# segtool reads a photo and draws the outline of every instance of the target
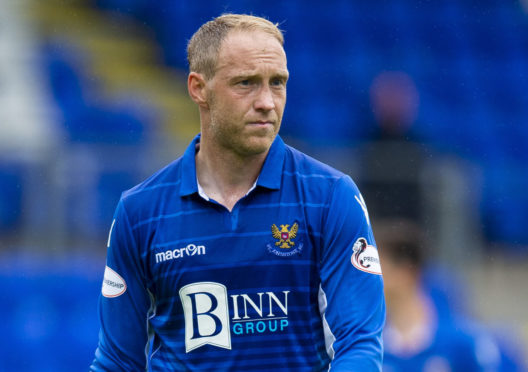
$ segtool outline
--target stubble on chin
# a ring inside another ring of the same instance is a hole
[[[215,128],[219,131],[215,131],[217,141],[223,148],[236,154],[242,157],[247,157],[260,155],[268,151],[277,133],[267,133],[264,135],[257,135],[246,130],[231,130],[227,128]]]
[[[201,133],[208,136],[218,147],[243,157],[255,156],[267,152],[275,139],[280,127],[280,121],[271,128],[265,130],[250,127],[250,124],[246,124],[243,119],[238,120],[235,118],[227,117],[217,110],[216,106],[217,102],[213,93],[209,96],[210,101],[209,122],[205,129],[203,128],[206,133]]]
[[[275,127],[265,131],[256,131],[248,126],[243,124],[234,124],[225,118],[218,117],[212,114],[207,134],[214,143],[220,148],[236,154],[241,157],[247,157],[259,155],[267,152],[271,146],[278,132],[279,128]]]

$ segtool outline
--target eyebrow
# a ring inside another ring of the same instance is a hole
[[[243,71],[241,72],[236,74],[229,78],[229,81],[234,81],[242,79],[252,79],[256,78],[260,75],[251,71]],[[286,70],[284,70],[271,75],[272,78],[280,78],[286,81],[289,77],[289,72]]]
[[[276,77],[283,78],[281,79],[287,80],[289,77],[289,71],[287,70],[283,71],[282,71],[274,75]]]

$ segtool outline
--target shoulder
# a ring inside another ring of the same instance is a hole
[[[481,325],[470,319],[464,318],[459,318],[449,323],[439,326],[438,332],[439,344],[452,350],[452,354],[458,357],[460,363],[464,363],[468,370],[471,363],[478,366],[482,370],[496,370],[500,364],[501,356],[501,352],[498,344],[490,332]]]
[[[350,176],[290,146],[286,145],[286,151],[284,171],[285,175],[294,178],[298,183],[307,184],[311,187],[315,188],[319,191],[327,192],[331,192],[338,188],[343,190],[350,191],[354,193],[359,193],[356,185]]]
[[[147,206],[155,204],[159,200],[168,194],[173,194],[178,192],[181,181],[180,173],[181,163],[181,158],[178,158],[149,177],[137,185],[127,190],[122,193],[120,201],[126,208],[128,213],[134,214]]]
[[[293,172],[296,177],[311,179],[322,179],[333,180],[335,181],[346,176],[346,174],[302,152],[286,144],[285,171],[288,172]]]

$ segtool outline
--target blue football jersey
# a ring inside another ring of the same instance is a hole
[[[254,187],[230,211],[204,194],[197,182],[195,161],[200,139],[199,134],[189,146],[184,155],[136,187],[124,192],[116,210],[108,241],[107,261],[99,305],[101,333],[91,371],[169,371],[327,371],[380,371],[383,352],[381,334],[385,316],[385,307],[381,269],[365,203],[356,186],[349,176],[319,162],[284,144],[280,136],[275,139]]]
[[[472,320],[463,317],[443,318],[438,316],[437,309],[428,309],[432,313],[428,322],[422,326],[419,333],[422,337],[414,337],[416,341],[411,348],[402,341],[397,330],[393,328],[389,322],[384,334],[385,348],[383,372],[389,372],[514,372],[524,370],[518,361],[506,354],[507,350],[503,350],[492,334]]]

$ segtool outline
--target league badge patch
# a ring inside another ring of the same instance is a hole
[[[127,287],[124,279],[116,272],[109,267],[107,265],[105,268],[102,289],[102,294],[104,297],[111,298],[117,297],[121,295],[126,291]]]
[[[368,244],[366,238],[360,237],[355,243],[353,247],[353,252],[351,258],[351,262],[353,266],[360,270],[368,273],[382,275],[380,262],[377,249],[373,246]]]
[[[303,246],[302,242],[294,241],[297,237],[299,226],[297,222],[294,222],[290,229],[290,224],[281,224],[279,229],[276,224],[271,225],[271,230],[273,238],[277,240],[273,244],[267,244],[268,251],[278,256],[285,257],[292,256],[302,251]]]

